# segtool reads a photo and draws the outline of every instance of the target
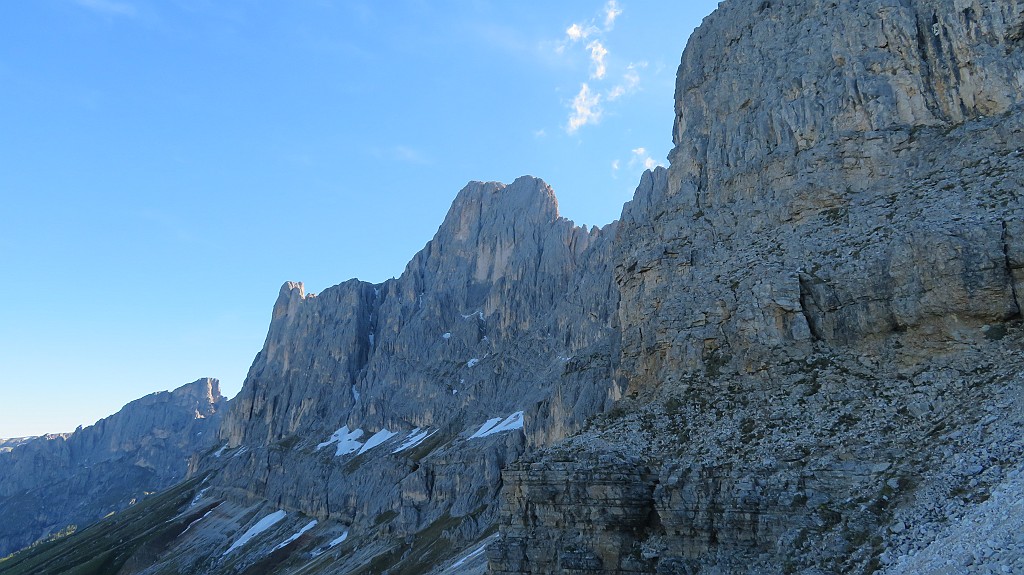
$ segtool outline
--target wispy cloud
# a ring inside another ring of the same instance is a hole
[[[78,5],[102,14],[121,16],[135,16],[137,12],[135,6],[124,2],[120,2],[113,0],[74,0]]]
[[[591,24],[585,26],[578,23],[573,23],[570,27],[566,29],[566,36],[570,42],[576,42],[587,39],[590,36],[599,32],[599,29],[595,26]]]
[[[571,135],[584,125],[598,123],[603,111],[601,106],[620,99],[638,90],[641,82],[640,70],[647,66],[646,62],[630,63],[623,72],[616,72],[616,63],[608,46],[608,37],[623,9],[617,0],[607,0],[598,13],[588,20],[574,22],[565,31],[565,35],[553,50],[558,54],[564,54],[569,47],[576,52],[585,50],[590,65],[589,82],[581,84],[581,89],[570,105],[569,119],[565,129]],[[610,82],[611,77],[619,77],[619,81]]]
[[[583,83],[579,92],[572,102],[572,110],[566,130],[570,134],[574,133],[580,128],[588,124],[596,123],[600,120],[602,112],[600,106],[601,94],[592,94],[588,83]]]
[[[425,154],[420,151],[410,147],[402,145],[398,145],[391,149],[393,159],[409,164],[422,165],[428,165],[432,163],[430,159]]]
[[[594,40],[586,46],[591,52],[590,56],[593,67],[593,71],[591,75],[591,79],[603,79],[607,70],[605,62],[605,58],[608,54],[608,50],[603,46],[599,40]]]
[[[643,169],[646,170],[652,170],[659,166],[664,165],[651,157],[648,151],[645,147],[638,147],[630,150],[628,160],[624,166],[620,159],[614,159],[611,164],[613,178],[617,178],[620,169],[626,169],[627,171]]]
[[[631,157],[629,163],[629,167],[634,168],[638,166],[643,166],[644,169],[653,169],[661,164],[652,158],[644,147],[639,147],[631,150]]]
[[[647,62],[641,62],[637,63],[630,63],[622,77],[622,81],[611,89],[607,94],[606,99],[609,101],[613,101],[625,95],[632,93],[639,87],[640,81],[638,70],[647,67]]]
[[[622,14],[622,10],[619,6],[616,0],[609,0],[605,7],[605,15],[604,26],[605,30],[611,30],[617,17]]]

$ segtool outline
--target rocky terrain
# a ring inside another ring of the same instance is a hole
[[[5,442],[0,453],[0,531],[0,557],[59,532],[65,533],[93,523],[185,478],[193,455],[213,444],[226,400],[221,396],[218,380],[204,378],[169,392],[155,393],[129,403],[117,413],[72,433],[54,434]]]
[[[692,35],[678,71],[671,166],[646,173],[620,221],[601,228],[579,227],[559,216],[553,193],[544,182],[527,176],[509,184],[473,182],[459,193],[437,233],[399,277],[378,285],[352,280],[313,295],[287,282],[274,306],[266,341],[220,428],[218,441],[193,461],[189,480],[86,531],[0,563],[0,573],[61,573],[82,564],[109,573],[589,574],[1015,572],[1022,570],[1019,499],[1024,479],[1024,336],[1020,294],[1024,292],[1024,3],[1006,0],[726,1]]]
[[[622,349],[619,377],[627,381],[628,400],[586,432],[548,451],[529,455],[508,468],[500,543],[489,550],[494,573],[741,572],[871,572],[892,563],[963,521],[963,505],[980,502],[1021,466],[1020,416],[1020,320],[1022,188],[1021,40],[1024,6],[1013,2],[725,2],[692,37],[680,67],[676,93],[675,147],[670,170],[646,176],[620,223],[615,253]]]

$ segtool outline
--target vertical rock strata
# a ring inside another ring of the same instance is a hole
[[[867,573],[938,562],[939,544],[966,533],[988,495],[1021,491],[1024,466],[1024,337],[1021,322],[1024,281],[1024,3],[1006,0],[724,1],[693,35],[679,65],[671,168],[646,172],[619,222],[591,230],[559,217],[553,193],[542,181],[526,176],[508,185],[473,182],[460,191],[439,231],[398,277],[376,285],[353,280],[311,295],[297,282],[282,286],[265,341],[213,444],[191,465],[195,480],[167,497],[180,500],[173,538],[156,538],[130,554],[122,573],[478,573],[515,574]],[[1020,571],[1024,548],[980,555],[978,561]],[[991,541],[1020,541],[993,522]]]
[[[620,291],[621,351],[618,373],[628,397],[581,434],[545,452],[529,454],[506,470],[501,539],[488,550],[493,573],[551,573],[872,572],[925,544],[939,526],[952,522],[1023,465],[1024,447],[1013,427],[1021,424],[1021,223],[1024,219],[1024,115],[1024,4],[1012,1],[896,1],[842,2],[773,0],[764,2],[723,2],[691,37],[678,72],[672,167],[646,174],[621,219],[615,244],[615,279]],[[581,519],[626,504],[650,511],[648,521],[592,521]],[[609,487],[603,455],[636,459],[623,468],[648,471],[620,475],[623,484]]]
[[[493,523],[501,468],[531,446],[548,445],[580,429],[585,419],[619,396],[611,380],[618,354],[613,322],[617,299],[611,272],[611,244],[615,225],[587,229],[560,217],[552,190],[540,180],[526,176],[509,185],[475,182],[461,190],[434,238],[414,257],[400,277],[376,285],[353,280],[310,295],[298,283],[285,283],[276,304],[267,338],[220,432],[225,448],[206,455],[203,466],[222,469],[213,482],[223,494],[247,501],[265,499],[279,507],[351,526],[354,538],[366,542],[379,530],[410,536],[449,516],[462,527],[449,529],[456,541],[472,541]],[[469,438],[486,421],[523,411],[524,430]],[[388,442],[366,453],[341,449],[328,438],[341,428],[362,445],[379,432]],[[404,451],[399,448],[417,429],[430,436],[422,444]]]

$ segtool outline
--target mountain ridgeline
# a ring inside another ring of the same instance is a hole
[[[1024,3],[1009,0],[725,1],[692,35],[678,70],[670,168],[646,172],[618,223],[582,228],[561,217],[551,188],[531,176],[508,184],[473,182],[460,191],[438,232],[397,278],[377,285],[351,280],[314,295],[286,282],[274,306],[267,340],[220,424],[217,440],[191,461],[188,480],[81,532],[0,562],[0,573],[241,574],[609,574],[961,572],[980,567],[1024,571],[1024,511],[1006,513],[1024,491],[1024,334],[1021,326],[1024,268]]]
[[[116,414],[72,433],[54,434],[21,440],[6,450],[0,451],[0,518],[0,557],[59,532],[86,526],[145,497],[181,481],[186,477],[191,460],[197,452],[205,451],[214,442],[226,402],[215,379],[204,378],[169,392],[157,392],[129,403]]]

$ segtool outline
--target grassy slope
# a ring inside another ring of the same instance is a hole
[[[194,497],[201,480],[197,478],[182,483],[145,500],[130,508],[109,517],[75,534],[21,551],[0,561],[0,575],[112,575],[118,572],[131,557],[141,555],[156,556],[194,520],[202,516],[210,507],[205,505],[182,515]]]

